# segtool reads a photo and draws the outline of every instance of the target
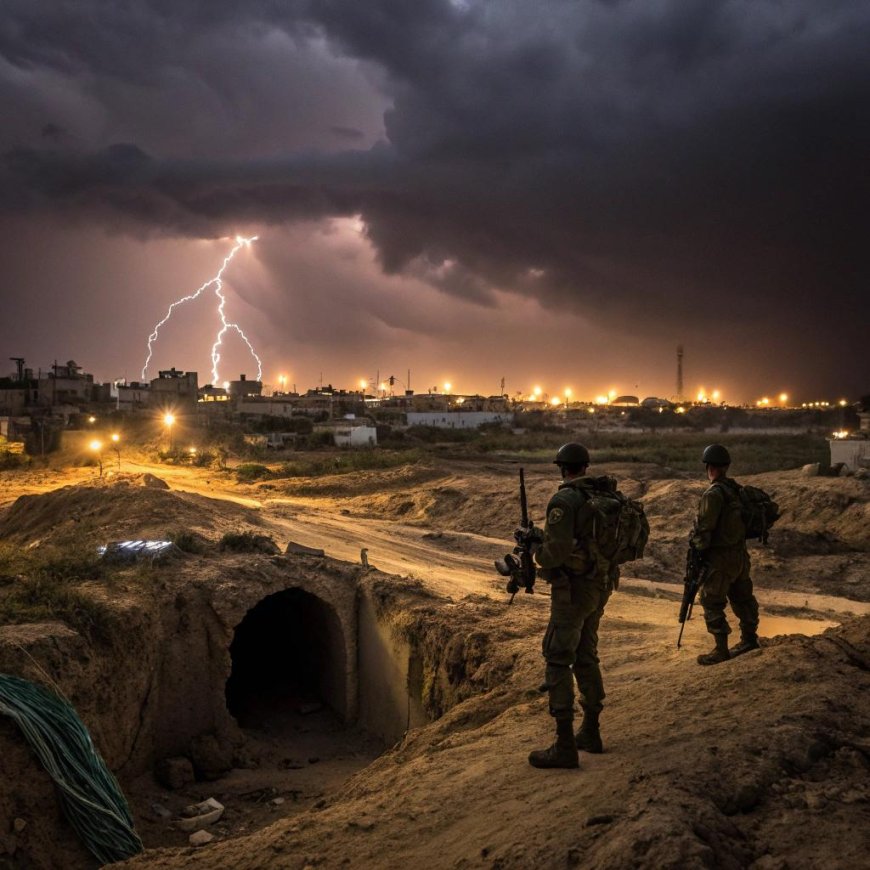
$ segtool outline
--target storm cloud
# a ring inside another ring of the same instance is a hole
[[[136,235],[213,238],[250,228],[359,216],[383,274],[403,276],[485,309],[505,305],[506,293],[529,296],[553,312],[565,311],[624,335],[709,329],[712,316],[725,344],[753,346],[757,358],[779,353],[798,362],[810,345],[819,357],[858,354],[867,337],[861,319],[846,314],[862,306],[870,272],[861,253],[868,187],[866,156],[870,133],[870,11],[865,3],[683,0],[671,2],[450,2],[446,0],[347,2],[51,2],[7,2],[0,25],[0,106],[11,121],[1,133],[4,216],[64,215],[70,222],[95,222]],[[852,382],[870,375],[865,361]]]

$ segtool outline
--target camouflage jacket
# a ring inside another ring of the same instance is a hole
[[[700,500],[695,530],[691,542],[697,550],[735,549],[745,547],[745,528],[741,513],[740,499],[735,481],[723,476],[716,481],[705,491]]]
[[[591,518],[588,512],[581,511],[589,498],[582,487],[591,488],[591,477],[578,477],[562,483],[548,503],[546,520],[543,529],[543,544],[536,552],[535,559],[544,572],[545,580],[548,572],[560,568],[565,568],[574,573],[586,574],[591,566],[591,560],[583,539],[591,534]]]

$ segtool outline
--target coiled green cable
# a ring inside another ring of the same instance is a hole
[[[72,826],[90,851],[103,864],[123,860],[141,852],[144,847],[135,829],[127,802],[115,778],[94,746],[87,729],[70,703],[58,695],[32,682],[6,674],[0,674],[0,711],[14,720],[44,767],[56,784],[63,809]]]

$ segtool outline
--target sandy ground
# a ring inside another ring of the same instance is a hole
[[[309,719],[291,711],[272,713],[249,742],[259,764],[170,795],[146,777],[131,787],[137,817],[148,847],[183,845],[185,837],[156,817],[152,803],[177,811],[183,804],[214,795],[228,806],[214,844],[202,850],[148,851],[136,866],[237,868],[330,866],[537,867],[856,867],[866,858],[870,817],[870,677],[870,584],[868,580],[868,483],[840,478],[804,478],[796,471],[757,476],[750,481],[771,491],[784,509],[769,549],[753,549],[765,649],[712,669],[698,668],[693,659],[710,644],[700,619],[688,624],[682,650],[676,650],[678,596],[686,537],[702,482],[698,476],[666,475],[653,465],[596,468],[618,476],[626,493],[644,501],[654,531],[647,560],[631,565],[607,609],[601,632],[602,664],[609,696],[603,723],[607,753],[583,757],[581,772],[531,770],[525,755],[550,740],[551,723],[535,687],[541,679],[540,637],[547,619],[547,596],[519,596],[511,608],[490,565],[504,551],[517,518],[516,465],[491,461],[417,467],[242,486],[225,473],[125,462],[126,482],[96,482],[94,469],[5,475],[0,493],[0,540],[29,546],[81,537],[157,537],[174,528],[191,529],[214,541],[227,530],[249,530],[323,549],[331,556],[358,563],[361,549],[379,570],[418,580],[445,601],[434,618],[487,637],[490,661],[472,683],[471,695],[385,753],[363,734],[341,731],[324,711]],[[540,518],[554,484],[552,467],[527,467],[531,511]],[[169,490],[140,487],[144,471],[166,480]]]

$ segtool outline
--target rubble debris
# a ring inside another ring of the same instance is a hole
[[[206,845],[215,839],[214,835],[204,830],[200,830],[192,833],[188,839],[190,846],[199,847]]]
[[[193,766],[198,779],[213,781],[219,779],[232,768],[233,750],[229,741],[225,739],[219,739],[214,733],[207,733],[198,736],[191,741],[190,750]]]
[[[199,830],[218,821],[223,814],[226,807],[214,798],[209,798],[198,804],[190,805],[183,810],[186,817],[174,822],[180,830],[187,832]]]
[[[170,790],[178,790],[195,781],[194,767],[187,757],[169,757],[159,761],[155,767],[155,777],[159,784]]]

